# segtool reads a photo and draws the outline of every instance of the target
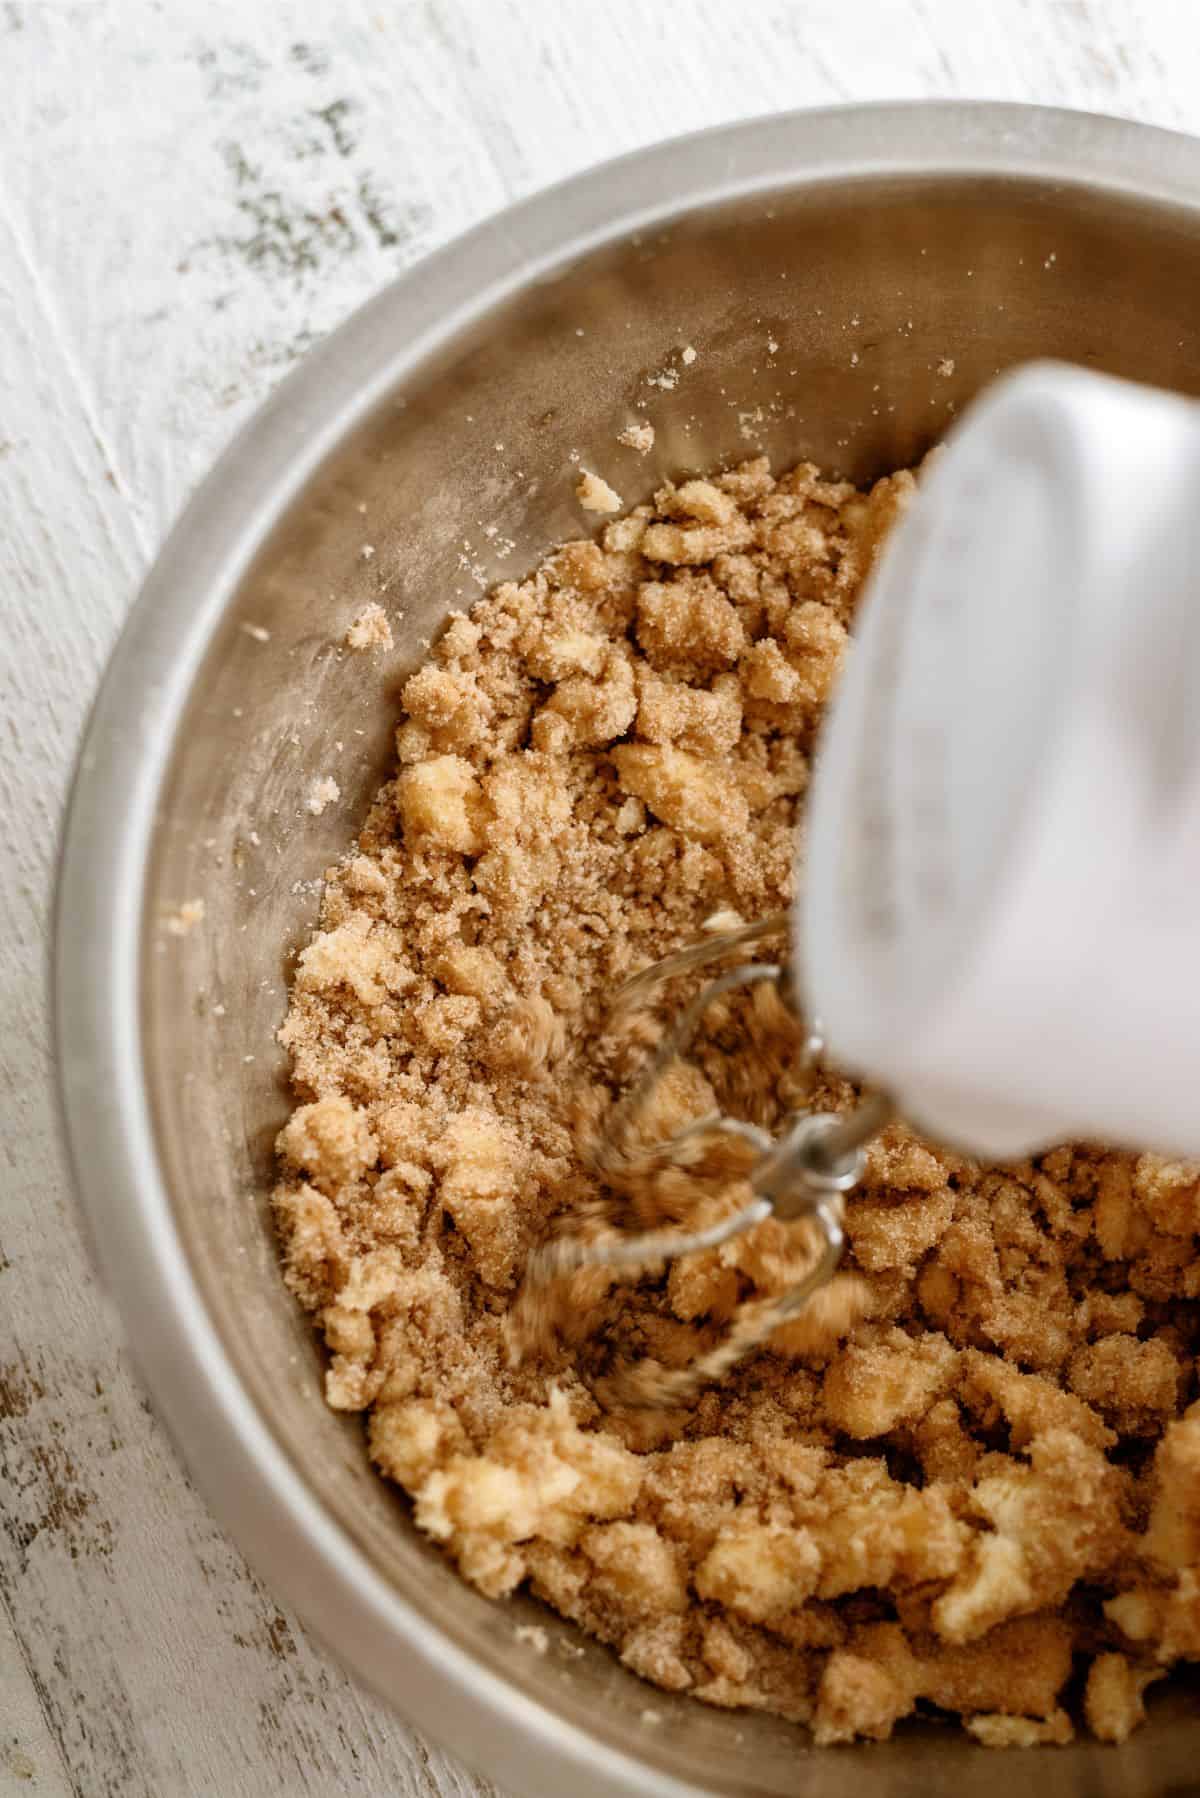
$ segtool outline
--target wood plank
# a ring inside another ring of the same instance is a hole
[[[78,1790],[70,1778],[43,1710],[38,1684],[27,1665],[7,1609],[0,1606],[0,1798],[21,1793],[31,1798],[77,1798]]]

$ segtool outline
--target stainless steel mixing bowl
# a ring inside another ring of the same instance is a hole
[[[260,1568],[345,1662],[410,1717],[524,1798],[821,1792],[824,1798],[956,1794],[994,1798],[1035,1777],[1064,1794],[1195,1792],[1200,1718],[1186,1698],[1167,1696],[1127,1747],[1037,1751],[1015,1763],[930,1726],[883,1748],[814,1752],[795,1728],[655,1694],[592,1644],[578,1660],[556,1652],[557,1621],[544,1657],[513,1631],[535,1606],[494,1606],[466,1588],[413,1529],[404,1502],[369,1470],[358,1425],[325,1409],[312,1331],[279,1282],[267,1210],[272,1138],[288,1103],[273,1034],[283,1010],[287,955],[313,923],[320,871],[347,845],[387,759],[396,685],[449,609],[582,529],[572,490],[577,456],[634,502],[665,476],[766,452],[781,466],[805,456],[863,479],[918,458],[962,403],[999,368],[1034,355],[1055,355],[1192,392],[1200,391],[1200,143],[1102,118],[1011,106],[943,104],[856,108],[767,119],[664,145],[586,174],[485,224],[390,287],[308,358],[222,459],[163,549],[114,656],[87,732],[64,838],[56,942],[58,1055],[70,1144],[89,1229],[146,1381],[210,1502]],[[395,658],[346,655],[336,646],[357,607],[382,592],[404,621]],[[643,460],[615,438],[642,405],[658,429],[653,455]],[[328,772],[342,799],[317,818],[303,808],[307,782]],[[164,929],[165,915],[199,897],[205,916],[186,936]]]

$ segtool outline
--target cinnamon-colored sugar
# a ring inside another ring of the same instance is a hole
[[[524,1335],[510,1320],[529,1255],[563,1216],[585,1231],[693,1215],[711,1163],[665,1170],[651,1188],[624,1191],[596,1169],[605,1116],[655,1039],[653,1019],[606,1027],[614,995],[628,976],[695,937],[712,913],[747,922],[790,903],[797,824],[815,731],[847,648],[855,601],[882,536],[915,487],[905,472],[863,494],[804,465],[777,480],[760,460],[708,480],[687,480],[457,616],[405,691],[396,776],[378,795],[356,846],[327,879],[319,931],[297,961],[282,1040],[291,1054],[297,1107],[279,1139],[283,1173],[275,1197],[288,1283],[325,1335],[329,1403],[365,1413],[374,1462],[413,1497],[416,1519],[478,1588],[499,1598],[523,1584],[663,1688],[803,1721],[823,1744],[883,1737],[922,1704],[959,1714],[978,1741],[995,1746],[1067,1741],[1078,1724],[1119,1742],[1141,1721],[1143,1690],[1175,1660],[1200,1657],[1200,1406],[1194,1406],[1200,1198],[1196,1168],[1079,1146],[998,1171],[938,1151],[896,1125],[875,1146],[846,1218],[850,1249],[836,1287],[715,1388],[673,1411],[603,1409],[614,1368],[684,1368],[721,1339],[740,1307],[782,1292],[810,1264],[811,1236],[771,1220],[727,1247],[628,1279],[595,1267],[572,1274],[544,1337]],[[676,1068],[656,1107],[671,1127],[722,1103],[770,1126],[788,1100],[786,1070],[765,1049],[778,1025],[754,996],[710,1015],[696,1065]],[[826,1079],[820,1101],[844,1106],[851,1089]],[[1076,1656],[1088,1668],[1081,1701],[1067,1688]]]

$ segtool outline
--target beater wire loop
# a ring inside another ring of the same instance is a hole
[[[651,1361],[630,1363],[600,1383],[610,1401],[628,1407],[679,1405],[727,1373],[805,1307],[833,1277],[843,1252],[845,1195],[861,1179],[867,1145],[892,1117],[892,1104],[886,1093],[868,1091],[849,1113],[792,1112],[778,1137],[752,1123],[714,1111],[694,1119],[666,1138],[644,1141],[636,1129],[672,1063],[686,1058],[708,1008],[733,991],[772,983],[806,1033],[799,1057],[801,1066],[814,1074],[825,1049],[818,1023],[804,1020],[791,961],[745,962],[717,976],[689,1003],[663,1037],[635,1084],[613,1107],[592,1159],[597,1171],[618,1182],[623,1174],[694,1165],[705,1140],[722,1137],[748,1145],[757,1156],[744,1178],[752,1195],[749,1202],[708,1226],[690,1230],[675,1226],[637,1231],[615,1229],[603,1235],[558,1234],[533,1252],[527,1269],[524,1296],[536,1295],[553,1281],[591,1266],[626,1271],[718,1248],[773,1216],[785,1221],[809,1219],[821,1240],[814,1262],[795,1284],[777,1296],[742,1303],[724,1339],[686,1368],[668,1368]],[[788,930],[790,914],[779,911],[755,923],[709,937],[653,964],[622,987],[615,1006],[616,1020],[643,1005],[665,983]]]

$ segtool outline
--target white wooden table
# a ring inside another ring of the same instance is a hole
[[[44,1019],[43,964],[56,819],[86,701],[141,575],[174,513],[229,435],[308,346],[390,276],[484,214],[557,177],[665,134],[780,108],[895,96],[983,96],[1077,105],[1200,132],[1200,8],[1170,0],[577,0],[0,0],[0,1207],[0,1794],[246,1798],[301,1794],[442,1798],[487,1790],[351,1684],[261,1585],[206,1513],[140,1393],[78,1237],[56,1147]]]

